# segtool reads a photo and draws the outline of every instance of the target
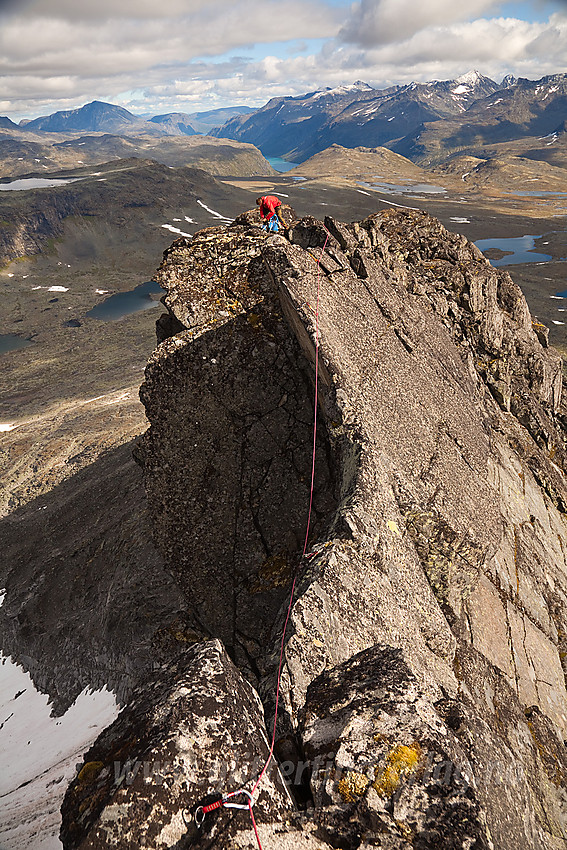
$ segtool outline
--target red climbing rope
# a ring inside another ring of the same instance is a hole
[[[285,636],[292,609],[297,576],[295,575],[292,582],[289,603],[283,629],[280,650],[276,687],[276,701],[271,744],[269,753],[263,768],[250,792],[242,788],[226,795],[219,800],[211,804],[199,807],[195,813],[195,820],[198,826],[202,824],[207,813],[222,807],[242,809],[248,808],[259,850],[263,850],[253,811],[253,796],[265,775],[273,756],[276,737],[276,729],[279,705],[279,699],[284,652]],[[314,407],[313,442],[310,492],[308,516],[305,537],[302,554],[302,559],[306,556],[311,521],[314,491],[317,427],[319,344],[319,311],[320,289],[320,262],[326,247],[329,237],[328,231],[317,264],[317,291],[315,315],[315,374]],[[230,798],[243,794],[247,796],[248,800],[246,805],[237,804],[228,802]]]

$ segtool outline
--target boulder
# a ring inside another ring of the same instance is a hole
[[[179,846],[189,838],[192,846],[230,848],[235,834],[252,829],[248,811],[225,809],[220,820],[218,810],[209,814],[199,829],[194,815],[198,807],[212,802],[250,782],[262,769],[270,753],[263,730],[263,710],[257,695],[237,671],[218,640],[194,644],[181,659],[167,665],[137,693],[115,721],[101,736],[85,756],[85,760],[64,799],[61,837],[64,847],[99,848],[161,848]],[[258,822],[282,820],[291,807],[291,798],[274,764],[267,772],[254,810]],[[233,802],[247,803],[243,794]]]

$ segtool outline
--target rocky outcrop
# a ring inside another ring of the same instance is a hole
[[[176,680],[173,691],[163,682],[139,689],[129,706],[101,736],[92,748],[63,806],[64,825],[61,836],[64,844],[90,847],[111,846],[119,834],[121,847],[173,846],[186,836],[195,804],[205,800],[210,785],[236,781],[241,785],[251,780],[266,760],[268,748],[263,730],[262,707],[257,695],[242,678],[224,651],[218,640],[190,647],[181,660],[171,664],[163,681]],[[290,795],[276,770],[272,777],[268,775],[257,803],[259,819],[280,820],[290,808]],[[229,840],[234,831],[234,818],[222,827],[223,841]],[[207,738],[215,745],[198,753],[193,742]],[[215,832],[208,823],[203,833],[210,842]],[[68,810],[81,813],[80,818],[65,818]],[[104,805],[111,793],[112,804]]]
[[[102,242],[101,253],[106,256],[114,251],[114,239],[109,232],[112,228],[125,231],[122,239],[140,241],[143,226],[152,229],[171,217],[171,211],[187,210],[203,212],[197,200],[205,197],[210,204],[222,199],[223,205],[238,210],[245,193],[233,188],[229,192],[208,173],[196,166],[176,169],[152,160],[131,157],[104,163],[94,175],[88,165],[70,178],[68,172],[62,171],[54,176],[70,181],[62,185],[44,188],[39,191],[13,191],[1,193],[0,266],[20,257],[54,253],[58,240],[63,238],[69,225],[73,224],[96,245]],[[87,238],[86,245],[79,244],[77,251],[92,255],[94,251]],[[33,177],[38,175],[26,173],[23,177]],[[222,152],[215,152],[222,160]]]
[[[161,669],[153,686],[118,719],[111,739],[102,736],[86,760],[97,763],[97,787],[81,789],[81,773],[68,793],[64,811],[64,847],[252,847],[249,814],[222,810],[196,831],[190,816],[193,807],[240,787],[241,779],[179,764],[180,739],[193,759],[242,760],[242,730],[250,742],[246,788],[251,789],[274,721],[276,674],[293,573],[298,580],[285,635],[275,753],[294,806],[282,791],[277,773],[259,787],[258,816],[263,848],[564,848],[567,837],[565,638],[567,631],[567,494],[562,364],[509,275],[491,267],[475,247],[422,212],[389,210],[354,224],[308,218],[293,222],[287,238],[262,234],[254,210],[227,228],[208,229],[171,245],[158,273],[171,319],[160,324],[163,341],[149,362],[141,393],[151,426],[138,447],[158,546],[182,588],[195,626],[195,642],[183,661],[196,684],[214,658],[217,695],[211,704],[188,698],[180,712],[173,709],[188,681],[182,666]],[[165,745],[177,771],[167,801],[154,792],[152,778],[127,786],[109,780],[118,740],[135,759],[162,758]],[[306,558],[301,558],[309,499],[316,314],[320,341],[315,515]],[[218,709],[226,715],[226,733],[215,727]],[[267,724],[262,719],[252,688],[261,696]]]

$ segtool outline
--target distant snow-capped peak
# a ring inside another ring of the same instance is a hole
[[[472,70],[458,77],[453,81],[456,85],[451,90],[452,96],[468,98],[478,96],[480,93],[484,95],[490,91],[499,88],[494,81],[475,70]]]
[[[342,85],[334,88],[328,87],[322,90],[317,91],[312,95],[311,99],[318,99],[322,97],[347,94],[356,92],[373,91],[373,87],[366,83],[360,80],[355,82],[352,84]]]
[[[456,78],[455,82],[459,84],[470,86],[474,86],[481,83],[487,79],[486,77],[475,70],[471,70],[460,76]]]

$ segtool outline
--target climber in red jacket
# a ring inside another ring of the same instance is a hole
[[[286,226],[281,214],[281,201],[275,196],[268,195],[256,198],[256,203],[260,208],[260,213],[261,219],[266,219],[266,230],[274,232],[279,232],[278,222],[281,226],[286,231]]]

